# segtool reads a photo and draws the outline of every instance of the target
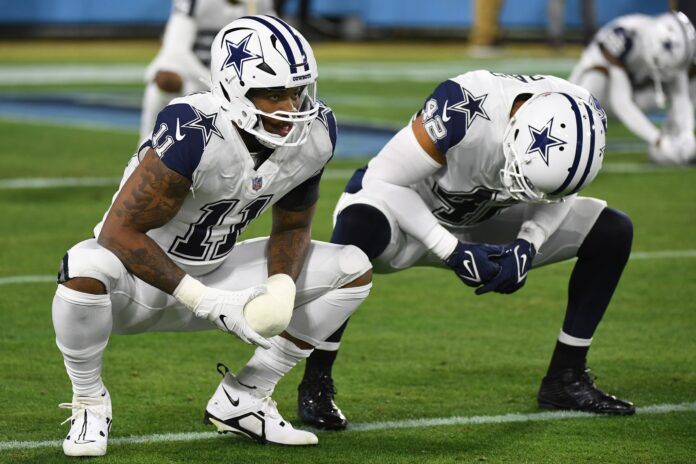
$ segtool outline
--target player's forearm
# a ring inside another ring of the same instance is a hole
[[[372,188],[383,202],[387,205],[392,214],[396,219],[401,230],[414,237],[440,258],[445,259],[453,252],[458,242],[455,236],[442,226],[418,193],[411,188],[390,184],[380,180],[373,179],[368,188]]]
[[[106,248],[116,255],[130,272],[145,282],[168,293],[172,294],[181,280],[185,276],[185,272],[173,262],[162,248],[148,236],[140,232],[124,229],[107,233],[102,232],[98,239],[98,243]]]
[[[609,96],[611,108],[616,115],[627,128],[637,136],[651,144],[655,143],[659,137],[659,131],[633,101],[631,91],[632,86],[628,77],[624,71],[616,66],[612,66],[609,70],[610,83]]]
[[[268,275],[281,274],[287,274],[291,276],[293,280],[297,279],[303,266],[308,253],[311,242],[311,227],[303,227],[301,228],[291,229],[279,231],[274,231],[270,236],[268,248]]]
[[[518,237],[532,243],[538,251],[546,240],[556,231],[567,215],[575,198],[575,194],[566,198],[563,202],[547,204],[533,204],[528,207],[528,214],[519,231]]]
[[[670,87],[669,95],[670,99],[670,105],[667,116],[669,122],[673,124],[679,134],[686,132],[693,133],[694,129],[694,107],[689,94],[688,74],[684,72],[678,75]]]

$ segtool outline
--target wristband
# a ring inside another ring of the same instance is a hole
[[[175,289],[172,294],[176,299],[192,311],[194,311],[202,299],[207,287],[197,280],[186,274]]]

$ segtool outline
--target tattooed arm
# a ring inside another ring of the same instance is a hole
[[[172,293],[185,274],[145,232],[163,226],[175,216],[188,193],[191,184],[189,180],[164,165],[151,148],[126,182],[114,202],[106,218],[97,243],[112,251],[123,263],[128,270],[142,280],[168,293]]]
[[[304,264],[309,248],[311,240],[311,224],[315,209],[314,205],[302,211],[292,211],[286,210],[276,204],[273,208],[273,225],[269,241],[268,275],[281,274],[287,274],[296,280]]]

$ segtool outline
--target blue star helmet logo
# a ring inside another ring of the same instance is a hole
[[[238,77],[241,81],[241,76],[244,63],[247,61],[255,59],[261,59],[264,57],[253,53],[249,50],[247,48],[248,43],[252,36],[252,32],[236,44],[228,40],[225,40],[225,44],[227,48],[228,55],[220,70],[230,67],[234,67]]]
[[[462,87],[461,89],[464,97],[464,100],[448,107],[448,110],[462,113],[465,115],[466,123],[466,129],[469,129],[475,119],[479,116],[482,118],[491,121],[483,106],[488,94],[483,94],[479,96],[475,96],[466,89]]]
[[[545,163],[549,167],[549,157],[548,155],[549,149],[553,147],[567,144],[567,142],[559,139],[551,135],[553,121],[552,117],[540,130],[529,125],[530,134],[532,138],[532,142],[525,153],[530,154],[537,151]]]
[[[202,131],[206,146],[210,139],[213,133],[223,139],[225,139],[215,124],[218,113],[208,114],[204,113],[197,108],[192,106],[192,108],[196,114],[196,118],[182,125],[181,127],[194,129]]]

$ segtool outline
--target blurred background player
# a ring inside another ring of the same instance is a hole
[[[600,200],[575,195],[593,181],[602,164],[605,148],[606,114],[587,90],[556,77],[511,75],[475,70],[439,84],[409,125],[396,134],[367,166],[355,171],[336,207],[332,243],[358,245],[372,261],[376,273],[393,273],[415,266],[450,267],[465,284],[476,289],[477,296],[489,292],[512,293],[524,286],[529,269],[577,257],[569,284],[565,318],[549,366],[537,396],[539,407],[618,415],[634,414],[634,405],[597,389],[587,368],[586,358],[592,339],[618,283],[630,253],[633,233],[631,219]],[[347,420],[333,400],[334,390],[331,370],[345,325],[309,356],[298,397],[298,416],[306,423],[329,429],[345,429]]]
[[[158,113],[174,98],[195,92],[209,90],[210,86],[210,48],[214,37],[222,27],[235,19],[245,15],[262,14],[274,15],[272,0],[173,0],[172,10],[164,31],[161,48],[154,60],[147,68],[145,75],[146,86],[143,99],[140,128],[140,142],[148,137],[153,127]]]
[[[690,20],[681,12],[668,12],[654,17],[638,14],[622,16],[601,28],[584,52],[571,74],[569,80],[587,89],[634,134],[649,143],[649,157],[654,163],[669,164],[685,164],[692,160],[696,152],[696,140],[694,136],[694,108],[689,93],[689,80],[688,71],[692,64],[696,47],[696,34]],[[666,120],[661,128],[656,127],[646,116],[645,112],[663,108],[668,105]]]

